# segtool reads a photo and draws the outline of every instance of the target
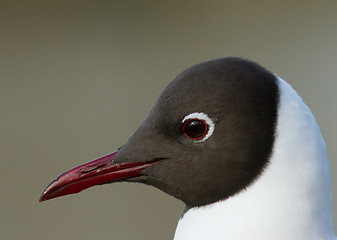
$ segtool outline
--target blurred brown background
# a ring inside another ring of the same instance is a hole
[[[39,203],[38,198],[42,191],[51,180],[69,168],[113,151],[123,144],[143,120],[159,92],[183,69],[193,64],[213,58],[227,56],[241,56],[257,61],[289,82],[298,91],[315,115],[327,144],[331,170],[334,224],[337,228],[337,132],[336,128],[337,50],[337,1],[130,1],[2,1],[0,5],[0,151],[1,160],[0,187],[0,239],[126,239],[172,239],[176,225],[184,206],[181,202],[151,187],[135,184],[123,183],[92,188],[79,194]]]

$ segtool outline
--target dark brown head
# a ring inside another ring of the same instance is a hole
[[[183,201],[188,207],[202,206],[227,198],[243,190],[258,178],[267,164],[273,147],[277,114],[277,109],[279,94],[275,76],[256,63],[238,58],[224,58],[201,63],[191,67],[179,74],[163,91],[159,96],[147,117],[138,129],[118,151],[105,157],[78,167],[62,175],[47,187],[40,200],[44,200],[71,193],[77,192],[94,185],[117,181],[139,182],[154,186],[171,195]]]

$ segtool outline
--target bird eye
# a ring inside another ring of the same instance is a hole
[[[205,136],[208,128],[206,123],[205,122],[205,121],[198,119],[190,119],[185,122],[183,126],[183,132],[185,136],[193,140],[199,140]]]
[[[196,142],[202,142],[209,138],[213,133],[214,129],[214,124],[212,120],[207,116],[207,114],[200,112],[196,112],[198,113],[192,113],[186,116],[185,117],[182,122],[183,124],[182,129],[182,133],[188,138]]]

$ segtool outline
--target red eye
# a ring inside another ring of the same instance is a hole
[[[203,138],[206,134],[208,129],[208,127],[205,121],[204,120],[196,119],[190,119],[186,121],[183,126],[182,131],[185,136],[193,140],[199,140]]]

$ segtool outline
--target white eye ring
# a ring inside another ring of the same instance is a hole
[[[196,113],[192,113],[184,117],[184,118],[182,121],[182,123],[184,123],[188,120],[193,119],[198,119],[202,120],[208,125],[208,129],[207,132],[203,138],[198,140],[194,140],[194,142],[203,142],[207,140],[213,133],[215,128],[215,125],[211,118],[208,117],[208,115],[202,112],[194,112]]]

